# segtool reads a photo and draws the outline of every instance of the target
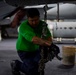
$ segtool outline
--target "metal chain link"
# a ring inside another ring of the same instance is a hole
[[[41,54],[40,52],[41,58],[39,62],[39,69],[40,75],[44,75],[45,63],[45,61],[48,59],[44,59],[44,49],[42,45],[41,48]],[[42,34],[41,38],[44,39],[45,38],[47,33],[47,29],[45,28],[47,28],[47,24],[45,23],[43,25]],[[47,16],[47,11],[46,13],[47,7],[47,3],[44,7],[44,13],[45,11],[44,20],[46,22]]]

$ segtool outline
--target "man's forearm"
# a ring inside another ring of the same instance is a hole
[[[45,40],[41,38],[34,36],[32,40],[33,43],[36,44],[46,46],[50,46],[51,45],[51,41],[49,40]]]

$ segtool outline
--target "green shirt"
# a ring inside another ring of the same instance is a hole
[[[35,36],[41,37],[42,33],[42,27],[44,26],[42,26],[44,22],[42,21],[41,20],[36,28],[32,28],[29,24],[27,19],[26,21],[22,22],[20,26],[19,31],[18,38],[16,44],[16,49],[19,51],[29,51],[29,52],[37,50],[39,47],[39,45],[35,44],[32,42],[32,38]],[[48,31],[47,30],[47,34],[46,38],[50,37],[51,35],[50,31],[47,29]]]

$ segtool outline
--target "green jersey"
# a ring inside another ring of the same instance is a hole
[[[40,21],[36,28],[31,27],[28,22],[28,20],[27,20],[23,22],[22,22],[19,29],[18,39],[17,40],[16,47],[17,51],[26,51],[30,52],[35,51],[38,49],[39,49],[39,45],[35,44],[32,42],[32,38],[35,36],[41,37],[42,33],[42,30],[44,21],[41,21],[40,19]],[[50,37],[51,35],[50,31],[49,31],[47,27],[47,34],[46,38]]]

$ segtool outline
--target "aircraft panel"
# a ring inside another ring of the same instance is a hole
[[[58,38],[75,38],[76,36],[76,22],[54,22],[53,25],[53,37]]]
[[[11,5],[16,6],[26,6],[35,5],[48,4],[61,2],[68,1],[76,1],[76,0],[4,0],[5,2]]]
[[[7,4],[2,1],[0,1],[0,20],[4,18],[3,17],[7,15],[15,9],[17,7],[12,6]]]
[[[59,19],[76,19],[76,4],[68,3],[63,4],[59,5]],[[51,9],[47,10],[47,15],[49,19],[56,19],[58,14],[57,11],[57,6]]]

